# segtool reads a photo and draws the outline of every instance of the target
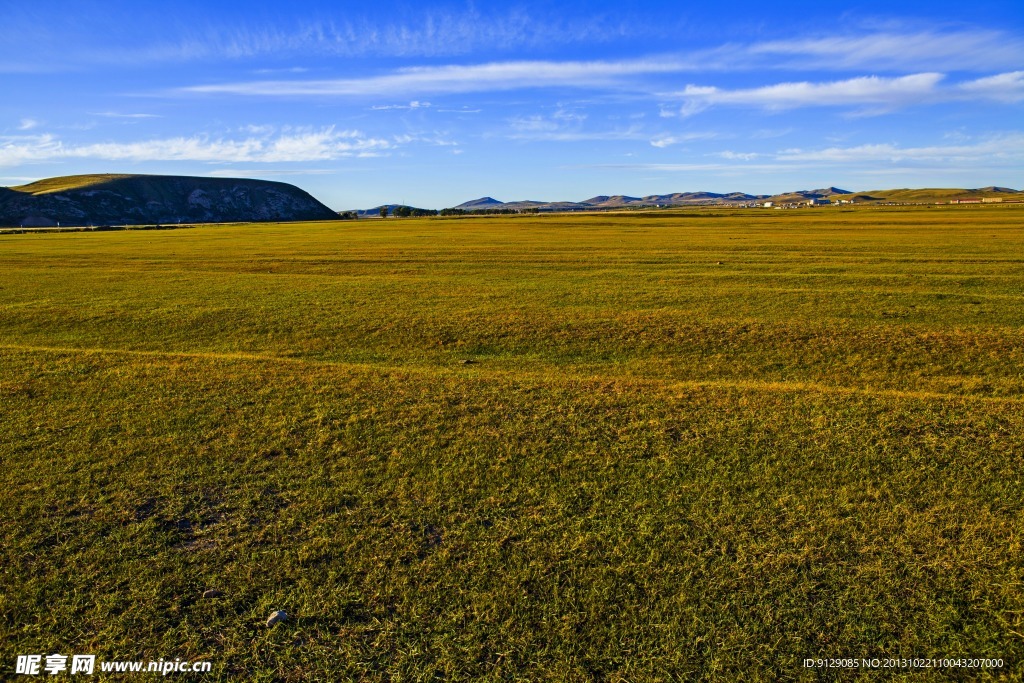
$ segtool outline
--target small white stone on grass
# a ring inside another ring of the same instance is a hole
[[[266,625],[267,627],[271,627],[279,622],[283,622],[287,620],[288,616],[284,610],[279,610],[272,613],[267,620]]]

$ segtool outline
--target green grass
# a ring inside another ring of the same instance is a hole
[[[388,680],[629,681],[919,678],[911,671],[826,673],[801,668],[805,657],[1000,657],[1007,663],[998,675],[1019,680],[1024,656],[1024,419],[1024,209],[971,205],[943,208],[606,214],[206,227],[188,231],[0,236],[0,482],[6,497],[0,512],[0,661],[8,668],[18,653],[92,653],[108,659],[211,659],[215,670],[203,680]],[[977,670],[944,670],[924,677],[976,680]],[[261,624],[277,608],[293,616],[271,630]],[[225,591],[216,601],[199,598],[206,587]]]
[[[82,189],[133,176],[128,174],[91,174],[89,175],[80,175],[66,176],[44,179],[29,184],[8,188],[15,191],[35,195],[47,194],[71,190]]]

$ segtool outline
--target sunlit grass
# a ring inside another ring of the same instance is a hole
[[[46,194],[84,188],[105,183],[123,178],[128,178],[133,176],[122,174],[92,174],[90,175],[81,175],[65,176],[45,179],[21,186],[11,187],[11,190],[34,195]]]
[[[206,227],[180,231],[0,237],[0,445],[4,574],[0,589],[0,657],[10,665],[16,653],[85,652],[116,658],[212,659],[214,680],[774,680],[816,676],[799,662],[814,656],[1002,657],[1013,673],[1024,655],[1021,542],[1024,451],[1024,211],[1009,207],[574,215]],[[270,631],[261,624],[275,608],[294,616]],[[226,592],[217,600],[199,599],[209,586]]]

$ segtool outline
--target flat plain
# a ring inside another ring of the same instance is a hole
[[[606,681],[916,679],[922,672],[804,669],[805,657],[991,657],[1005,661],[998,672],[958,669],[924,672],[926,679],[1020,678],[1024,661],[1024,206],[710,210],[206,226],[185,230],[0,236],[0,653],[5,669],[22,653],[89,653],[112,659],[209,659],[215,666],[202,680]],[[278,608],[291,619],[268,629],[263,621]]]

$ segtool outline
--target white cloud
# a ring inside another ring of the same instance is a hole
[[[878,31],[860,34],[845,33],[754,43],[738,49],[730,61],[742,64],[744,54],[754,63],[766,64],[775,68],[848,70],[853,69],[926,70],[988,70],[1016,66],[1024,62],[1024,41],[1021,37],[997,30],[962,29],[941,31],[933,30]]]
[[[292,67],[288,68],[267,68],[255,69],[252,73],[263,74],[294,73],[304,73],[309,71],[309,69],[304,67]]]
[[[534,131],[579,130],[587,119],[589,115],[560,106],[549,116],[534,115],[523,117],[516,117],[508,120],[514,130],[527,132]]]
[[[830,168],[840,169],[844,172],[862,174],[894,174],[926,171],[930,173],[961,172],[968,168],[973,173],[998,169],[1017,172],[1024,161],[1024,131],[989,136],[975,144],[962,144],[906,147],[891,143],[866,144],[848,147],[832,147],[817,149],[792,148],[773,153],[739,152],[728,150],[716,153],[725,162],[713,163],[657,163],[592,165],[586,167],[647,171],[682,172],[749,172],[780,173],[800,170]]]
[[[57,158],[62,150],[60,142],[53,135],[45,134],[43,135],[0,136],[0,167],[7,166],[17,166],[21,164],[41,160]]]
[[[831,82],[789,82],[744,89],[729,89],[710,86],[687,85],[683,90],[669,95],[683,100],[677,115],[686,118],[716,105],[759,107],[769,111],[779,111],[801,107],[858,107],[851,115],[856,116],[878,115],[906,106],[945,102],[985,100],[1002,103],[1015,103],[1024,100],[1024,71],[1014,71],[947,85],[944,74],[931,72],[895,77],[865,76]]]
[[[649,74],[673,73],[690,68],[677,60],[652,58],[614,61],[514,61],[467,65],[453,65],[403,68],[388,74],[351,79],[240,82],[185,87],[176,92],[185,93],[224,94],[255,96],[373,96],[388,92],[421,93],[461,93],[547,87],[578,87],[621,85],[621,78]]]
[[[947,85],[944,73],[926,72],[897,76],[868,75],[825,82],[791,81],[750,88],[731,89],[708,85],[689,84],[679,91],[658,94],[645,77],[662,77],[693,69],[694,63],[669,57],[613,61],[525,61],[401,68],[389,73],[359,78],[323,80],[279,80],[198,85],[179,89],[174,93],[272,97],[369,97],[395,91],[416,95],[433,95],[540,88],[586,88],[630,90],[679,101],[674,110],[661,105],[660,117],[689,117],[715,106],[752,106],[774,111],[803,107],[856,107],[855,116],[879,115],[905,106],[981,98],[996,102],[1011,103],[1024,100],[1024,71],[1015,71]],[[407,104],[373,105],[373,110],[408,110],[432,107],[429,101],[414,99]],[[442,112],[472,113],[477,110],[438,109]]]
[[[91,112],[90,114],[94,116],[98,116],[110,118],[127,119],[137,119],[162,118],[158,115],[145,113],[121,113],[110,111],[105,112]]]
[[[1018,102],[1024,99],[1024,71],[1014,71],[981,78],[963,83],[959,86],[962,91],[968,95],[979,96],[1003,102]]]
[[[316,95],[369,96],[400,87],[402,92],[427,93],[467,92],[532,87],[563,87],[605,85],[643,74],[778,69],[819,71],[865,69],[892,71],[924,70],[933,71],[987,70],[1018,66],[1024,62],[1024,40],[1005,31],[972,29],[948,30],[861,31],[841,28],[836,32],[782,40],[726,44],[717,48],[644,58],[612,61],[514,61],[472,65],[414,66],[380,75],[343,79],[257,81],[201,85],[184,88],[184,92],[276,96]],[[238,33],[231,41],[221,41],[217,51],[233,56],[250,56],[271,50],[270,45],[296,46],[307,44],[340,46],[359,41],[363,47],[375,41],[411,45],[420,31],[406,30],[389,38],[392,27],[362,33],[323,26],[305,31],[300,38],[289,38],[279,33]],[[521,41],[529,24],[524,21],[515,32]],[[429,37],[438,40],[446,30],[440,27]],[[421,47],[397,54],[426,54]],[[492,29],[477,26],[471,30],[478,34]]]
[[[922,73],[892,78],[869,76],[823,83],[803,82],[789,82],[755,88],[730,90],[713,87],[689,85],[676,95],[685,99],[679,113],[682,117],[689,116],[715,105],[740,105],[759,106],[773,111],[806,106],[836,106],[869,105],[895,107],[931,100],[938,96],[937,87],[944,76],[938,73]]]
[[[27,163],[70,158],[88,158],[133,161],[193,161],[217,163],[254,162],[258,163],[324,161],[347,157],[375,154],[393,147],[394,143],[382,139],[365,137],[360,131],[338,131],[331,127],[325,129],[290,132],[273,137],[265,136],[236,139],[199,136],[156,139],[125,143],[113,142],[78,145],[67,145],[53,135],[0,137],[0,166],[11,166]]]
[[[97,12],[55,12],[30,6],[4,8],[4,21],[0,23],[0,71],[26,68],[38,63],[71,69],[85,65],[257,59],[263,56],[292,59],[313,56],[352,57],[380,56],[401,57],[431,57],[540,48],[576,43],[592,45],[644,30],[618,13],[589,12],[586,17],[522,8],[478,9],[473,2],[449,8],[432,7],[420,9],[414,2],[405,8],[363,8],[350,2],[294,12],[294,20],[255,11],[250,7],[177,21],[165,12],[128,12],[120,23],[124,34],[151,36],[146,41],[94,40],[110,33],[110,19]],[[262,70],[266,72],[302,72],[305,66]],[[32,49],[32,61],[23,56]],[[267,67],[258,63],[253,68]]]
[[[408,110],[424,108],[429,108],[432,106],[430,102],[423,102],[414,100],[405,105],[375,105],[371,107],[371,110]]]
[[[426,58],[480,54],[527,54],[559,45],[612,42],[625,36],[649,36],[660,42],[673,33],[673,20],[651,13],[642,18],[618,11],[567,14],[523,8],[480,10],[472,3],[458,7],[420,9],[386,10],[386,22],[341,4],[336,12],[302,14],[302,19],[286,20],[244,11],[212,23],[208,21],[169,22],[161,13],[136,13],[127,18],[126,33],[154,37],[144,42],[97,40],[93,37],[108,35],[109,23],[101,13],[54,13],[28,6],[5,8],[4,21],[0,23],[0,72],[32,72],[56,69],[77,70],[90,66],[192,61],[252,60],[251,70],[261,74],[302,74],[307,67],[268,68],[255,60],[265,56],[303,60],[316,56]],[[925,23],[891,23],[881,29],[836,13],[835,20],[784,39],[725,43],[713,48],[677,53],[673,59],[683,71],[746,71],[766,69],[905,72],[912,71],[1011,70],[1024,65],[1024,39],[1005,18],[967,10],[950,18],[939,11]],[[1010,30],[965,26],[964,19],[1009,26]],[[787,37],[795,27],[778,22],[765,26]]]
[[[559,130],[560,126],[559,123],[548,118],[536,115],[514,118],[510,120],[510,124],[513,129],[520,132],[547,132]]]
[[[563,108],[559,108],[549,116],[536,115],[512,118],[508,121],[512,131],[507,137],[511,140],[561,142],[634,140],[644,139],[646,136],[638,125],[633,125],[627,128],[620,128],[601,130],[587,130],[584,126],[588,118],[586,114]]]
[[[973,145],[959,145],[904,147],[890,143],[870,144],[843,148],[833,147],[817,150],[791,149],[783,150],[776,155],[776,160],[788,162],[820,162],[844,164],[848,163],[883,162],[924,162],[961,163],[990,162],[1024,159],[1024,133],[1013,133],[995,136]]]
[[[750,161],[764,155],[757,153],[740,153],[727,150],[718,153],[716,155],[729,160]]]
[[[167,43],[155,45],[142,52],[143,57],[155,60],[179,60],[223,57],[238,59],[270,54],[324,55],[354,57],[371,55],[436,57],[446,55],[468,54],[480,50],[508,50],[516,48],[540,47],[584,41],[590,43],[608,40],[628,30],[625,26],[614,27],[608,17],[595,16],[587,20],[567,21],[556,16],[541,17],[520,8],[498,13],[484,13],[471,6],[454,11],[432,9],[422,12],[408,12],[405,18],[391,14],[386,22],[354,18],[349,10],[333,18],[310,20],[288,26],[281,26],[237,23],[231,27],[192,32]]]
[[[718,134],[713,132],[690,132],[673,135],[661,135],[650,140],[651,145],[658,148],[663,148],[678,144],[695,140],[718,138]]]
[[[38,127],[39,123],[38,121],[30,118],[24,118],[20,120],[17,129],[21,131],[26,131]]]
[[[458,142],[450,139],[443,133],[435,131],[431,133],[420,132],[414,133],[405,133],[392,136],[394,141],[397,145],[405,145],[415,143],[446,147],[451,146],[459,146]]]
[[[592,131],[579,130],[573,131],[555,131],[521,132],[508,135],[509,139],[523,141],[540,142],[544,141],[551,142],[609,141],[638,140],[646,139],[646,135],[638,128],[634,127],[626,129],[598,130]]]

